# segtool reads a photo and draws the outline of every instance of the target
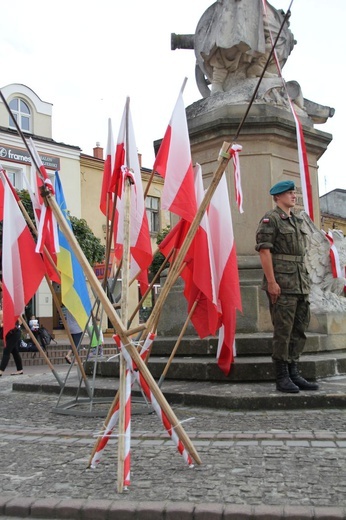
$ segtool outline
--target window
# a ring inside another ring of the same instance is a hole
[[[149,231],[151,233],[158,233],[159,231],[159,201],[160,199],[156,197],[148,196],[145,202],[147,218],[148,219]]]
[[[23,173],[21,169],[9,168],[8,169],[5,165],[5,169],[9,179],[12,185],[18,190],[22,190],[23,188]]]
[[[14,98],[9,104],[13,115],[15,118],[19,126],[22,131],[31,132],[31,116],[30,109],[27,103],[23,100],[19,98]],[[14,128],[16,127],[13,121],[11,116],[9,116],[9,127]]]

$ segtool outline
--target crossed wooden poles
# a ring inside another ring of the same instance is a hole
[[[51,192],[47,189],[42,192],[47,204],[51,207],[60,228],[64,234],[80,263],[94,293],[101,303],[105,312],[122,344],[131,358],[161,409],[167,417],[182,444],[195,462],[201,465],[201,459],[181,424],[168,403],[135,346],[131,341],[130,332],[119,317],[107,295],[86,258]],[[165,283],[161,291],[151,314],[145,325],[145,332],[148,334],[156,329],[157,323],[164,303],[170,291],[180,274],[184,259],[206,210],[230,159],[229,149],[232,146],[228,143],[224,143],[220,152],[219,163],[201,204],[173,264],[170,269]],[[118,480],[118,491],[123,492],[123,482]],[[99,442],[100,436],[95,443]]]

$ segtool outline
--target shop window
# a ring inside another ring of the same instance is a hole
[[[27,103],[23,99],[17,98],[13,98],[9,104],[13,115],[21,130],[25,132],[31,132],[31,114],[30,109]],[[15,128],[15,124],[11,116],[9,116],[9,128]]]

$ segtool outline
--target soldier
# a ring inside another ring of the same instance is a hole
[[[276,204],[275,209],[268,211],[260,221],[256,234],[256,249],[259,253],[264,275],[262,287],[266,292],[269,300],[269,308],[274,329],[272,358],[276,365],[276,388],[280,391],[290,393],[297,393],[301,390],[317,390],[319,385],[307,381],[299,375],[297,362],[304,349],[306,338],[305,332],[308,327],[310,319],[310,305],[309,301],[310,283],[310,277],[304,262],[304,257],[306,248],[305,239],[305,233],[302,227],[303,221],[291,212],[296,203],[296,196],[295,185],[293,181],[288,180],[279,182],[270,189],[270,193],[273,197]]]

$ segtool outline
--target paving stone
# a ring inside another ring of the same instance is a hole
[[[94,405],[96,414],[85,413],[91,406],[81,402],[74,406],[71,413],[57,413],[57,395],[50,389],[58,384],[49,369],[28,372],[21,377],[23,391],[13,390],[13,378],[5,376],[0,379],[0,443],[2,471],[0,475],[0,520],[7,517],[76,520],[178,520],[275,520],[280,518],[294,520],[344,520],[346,499],[346,407],[336,407],[331,398],[329,408],[308,408],[309,396],[305,409],[267,409],[253,410],[209,407],[176,403],[171,405],[203,463],[190,469],[156,414],[138,404],[131,421],[131,485],[126,493],[116,493],[117,462],[117,428],[105,448],[102,459],[94,470],[87,469],[90,455],[112,401]],[[241,391],[248,399],[258,391],[255,384],[240,388],[236,385],[215,384],[204,387],[196,382],[164,382],[171,396],[182,391],[199,393],[199,398],[209,392],[231,395],[235,392],[240,403]],[[330,395],[345,392],[346,382],[342,378],[330,385]],[[71,403],[72,396],[62,396],[61,402]],[[59,373],[62,379],[66,374],[67,367],[62,367]],[[265,392],[268,387],[260,386],[259,392]],[[268,400],[278,396],[268,393]],[[109,388],[116,383],[106,382]]]

